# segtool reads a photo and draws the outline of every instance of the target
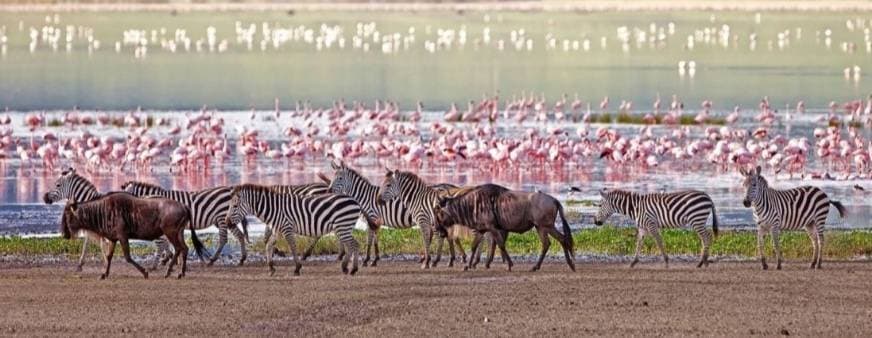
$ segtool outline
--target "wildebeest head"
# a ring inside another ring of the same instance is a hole
[[[69,199],[72,195],[72,183],[78,178],[80,178],[76,173],[75,169],[69,168],[62,172],[60,177],[55,182],[53,190],[46,192],[43,197],[44,203],[49,204],[65,199]]]
[[[609,217],[616,212],[614,204],[614,193],[605,188],[603,188],[600,193],[602,199],[600,203],[598,211],[594,218],[594,224],[598,226],[603,225],[604,221]]]
[[[401,185],[399,181],[399,170],[393,170],[387,169],[387,171],[383,182],[379,190],[378,199],[383,202],[388,202],[399,197],[401,193]]]
[[[434,226],[437,230],[446,229],[453,225],[451,214],[450,212],[449,205],[454,198],[452,197],[440,197],[437,204],[433,206]]]
[[[61,223],[61,227],[60,231],[64,239],[68,239],[72,238],[72,234],[78,233],[80,227],[78,211],[78,205],[74,202],[69,202],[65,207],[62,216]]]
[[[740,173],[744,176],[743,187],[747,190],[742,204],[746,207],[751,207],[752,203],[758,199],[760,195],[760,191],[768,186],[767,181],[761,175],[762,168],[758,166],[753,170],[747,172],[744,168],[740,168]]]

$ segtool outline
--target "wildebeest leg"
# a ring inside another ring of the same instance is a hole
[[[465,263],[467,262],[467,257],[466,253],[463,248],[460,238],[455,237],[454,240],[456,247],[459,252],[461,256],[462,262]]]
[[[167,234],[167,240],[173,245],[174,251],[172,258],[167,267],[165,275],[165,278],[169,277],[171,274],[175,265],[178,263],[179,257],[182,253],[187,257],[187,248],[185,244],[184,245],[183,232],[185,230],[179,230],[178,233],[171,232]],[[185,267],[182,265],[182,270],[179,276],[180,279],[184,274]],[[184,223],[178,226],[183,229]]]
[[[492,231],[491,234],[495,237],[494,240],[499,247],[504,261],[506,262],[508,271],[512,271],[511,270],[513,266],[513,263],[505,247],[506,237],[507,239],[507,232],[503,231]],[[503,233],[506,233],[504,237]]]
[[[436,268],[438,264],[441,259],[445,237],[444,237],[440,234],[441,235],[437,237],[437,245],[435,255],[436,255],[432,262],[432,267]]]
[[[496,247],[495,240],[493,235],[491,235],[489,239],[489,251],[487,259],[485,266],[486,269],[489,269],[494,259]],[[503,238],[507,238],[508,232],[504,231],[501,231]],[[506,260],[503,257],[503,259],[504,264]]]
[[[83,266],[88,246],[88,236],[84,236],[82,240],[82,248],[81,253],[76,270],[77,271],[82,271]],[[103,253],[105,257],[105,252],[103,252]],[[101,248],[102,250],[102,245]]]
[[[553,227],[542,227],[555,239],[556,239],[563,249],[564,253],[565,259],[572,271],[575,271],[574,257],[570,249],[566,245],[566,239],[565,235],[559,232]]]
[[[447,239],[450,257],[448,267],[453,267],[454,263],[456,259],[455,244],[455,240],[452,238],[450,232]],[[441,255],[441,251],[440,249],[440,253]]]
[[[471,245],[471,255],[472,255],[468,261],[467,265],[464,267],[464,271],[471,269],[474,269],[479,260],[477,259],[480,255],[479,248],[480,250],[480,245],[482,238],[481,233],[476,231],[475,236]]]
[[[146,280],[148,277],[148,272],[137,263],[133,259],[130,254],[129,242],[127,238],[120,238],[120,242],[125,259],[128,263],[134,266],[143,276]]]
[[[105,267],[104,272],[100,277],[101,281],[102,280],[108,277],[110,270],[112,258],[114,253],[115,245],[115,241],[110,241],[107,249],[104,253],[104,260],[105,258],[104,267]]]
[[[272,261],[273,251],[276,239],[276,234],[272,234],[274,235],[269,237],[266,244],[265,253],[270,276],[274,275],[275,269]]]
[[[537,229],[538,236],[539,234],[540,242],[542,247],[540,255],[536,263],[530,271],[537,271],[540,269],[541,265],[544,260],[546,254],[550,247],[550,240],[546,228],[541,227]]]
[[[425,223],[423,224],[419,224],[419,228],[421,229],[423,239],[424,251],[424,261],[421,267],[423,269],[430,269],[430,246],[433,234],[432,228],[430,224]]]

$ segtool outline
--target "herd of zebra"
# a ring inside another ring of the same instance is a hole
[[[471,187],[460,187],[450,184],[429,184],[410,171],[388,170],[381,185],[375,184],[343,162],[331,164],[334,171],[333,179],[319,175],[323,181],[300,185],[263,185],[249,184],[215,187],[198,191],[169,190],[150,183],[131,181],[121,185],[121,193],[142,199],[165,199],[174,201],[188,209],[191,230],[217,226],[219,235],[217,247],[207,263],[212,264],[219,258],[228,239],[228,232],[235,236],[241,247],[240,266],[247,258],[247,216],[255,216],[267,225],[265,233],[267,264],[272,274],[275,270],[272,260],[275,241],[279,234],[288,242],[295,264],[294,274],[299,274],[302,260],[309,256],[321,236],[332,232],[338,237],[343,272],[354,274],[358,268],[359,246],[351,232],[360,217],[368,226],[364,265],[376,266],[380,256],[378,235],[380,227],[403,228],[419,227],[423,240],[422,269],[437,265],[440,259],[444,240],[448,239],[450,254],[449,266],[454,264],[456,247],[467,260],[453,227],[468,227],[475,235],[466,268],[475,268],[480,256],[480,242],[485,238],[491,243],[486,267],[490,265],[497,246],[510,271],[513,264],[504,246],[509,232],[520,233],[536,228],[543,247],[533,271],[538,269],[550,246],[549,236],[555,238],[563,248],[567,264],[575,271],[573,241],[560,201],[544,193],[513,191],[499,185],[487,184]],[[633,219],[638,227],[635,255],[630,267],[638,263],[644,238],[649,235],[653,238],[668,268],[668,259],[659,230],[665,228],[690,227],[697,233],[703,245],[698,267],[709,265],[709,251],[713,238],[706,226],[710,213],[712,217],[712,232],[717,236],[718,224],[714,203],[707,193],[691,190],[668,193],[641,194],[617,189],[603,189],[594,222],[598,226],[613,214],[622,214]],[[749,171],[741,170],[746,191],[743,205],[751,208],[757,225],[758,255],[763,269],[768,269],[763,250],[765,233],[771,234],[778,270],[782,264],[779,235],[782,230],[806,230],[813,245],[812,268],[821,268],[824,225],[831,203],[843,217],[846,211],[840,202],[832,200],[818,187],[807,186],[786,190],[770,188],[759,166]],[[66,169],[43,199],[48,204],[63,200],[70,204],[97,203],[111,194],[101,194],[92,183],[72,169]],[[159,259],[154,263],[166,262],[172,254],[166,237],[156,240]],[[316,240],[298,257],[294,235],[312,237]],[[82,269],[88,242],[85,235],[77,269]],[[434,235],[438,235],[437,256],[432,260],[430,248]],[[558,231],[555,226],[558,215],[562,221],[562,230]],[[347,269],[350,258],[353,266]]]

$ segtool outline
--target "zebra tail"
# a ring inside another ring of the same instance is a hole
[[[189,222],[190,229],[191,233],[191,239],[194,246],[195,251],[199,258],[201,262],[205,262],[204,254],[208,255],[208,251],[205,248],[203,244],[199,239],[196,233],[193,223]]]
[[[830,200],[829,203],[833,205],[838,210],[840,217],[844,218],[844,217],[847,213],[847,212],[844,206],[841,202],[832,200]]]
[[[562,205],[560,202],[556,202],[558,209],[558,213],[561,218],[563,226],[564,240],[564,245],[569,249],[570,253],[574,256],[574,239],[573,241],[571,230],[567,221],[564,214],[564,210]]]
[[[718,219],[716,213],[716,209],[713,203],[711,212],[712,216],[712,227],[714,236],[717,237],[718,235]]]

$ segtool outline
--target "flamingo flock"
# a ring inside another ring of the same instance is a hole
[[[706,99],[697,111],[689,112],[676,96],[662,112],[659,95],[649,111],[635,111],[631,102],[623,100],[617,112],[656,117],[648,123],[625,125],[590,121],[590,103],[565,94],[551,103],[542,95],[522,94],[502,103],[498,95],[486,95],[478,102],[470,101],[462,112],[454,104],[443,113],[425,111],[423,103],[416,102],[414,110],[402,110],[396,101],[376,101],[371,107],[362,102],[347,103],[339,99],[327,108],[314,108],[309,102],[297,102],[293,110],[282,111],[277,99],[275,111],[253,111],[249,114],[217,112],[209,109],[158,118],[140,110],[123,113],[69,111],[0,114],[0,160],[17,162],[23,167],[55,168],[62,162],[76,164],[84,170],[109,171],[154,170],[155,166],[168,166],[172,171],[195,172],[197,168],[223,165],[227,160],[304,162],[329,156],[349,162],[382,163],[410,167],[449,165],[468,163],[519,169],[529,166],[600,165],[620,170],[685,170],[692,164],[696,170],[729,171],[757,162],[790,179],[872,179],[872,139],[862,130],[872,125],[872,98],[831,105],[831,111],[821,117],[811,135],[789,136],[777,126],[789,117],[773,110],[768,98],[763,97],[757,110],[743,115],[737,106],[728,114],[723,125],[710,124],[714,103]],[[696,114],[689,126],[674,123],[685,114]],[[609,110],[609,97],[599,102],[600,114]],[[840,120],[863,121],[860,126],[832,123]],[[804,114],[804,102],[798,102],[795,114]],[[251,119],[256,123],[237,123]]]

